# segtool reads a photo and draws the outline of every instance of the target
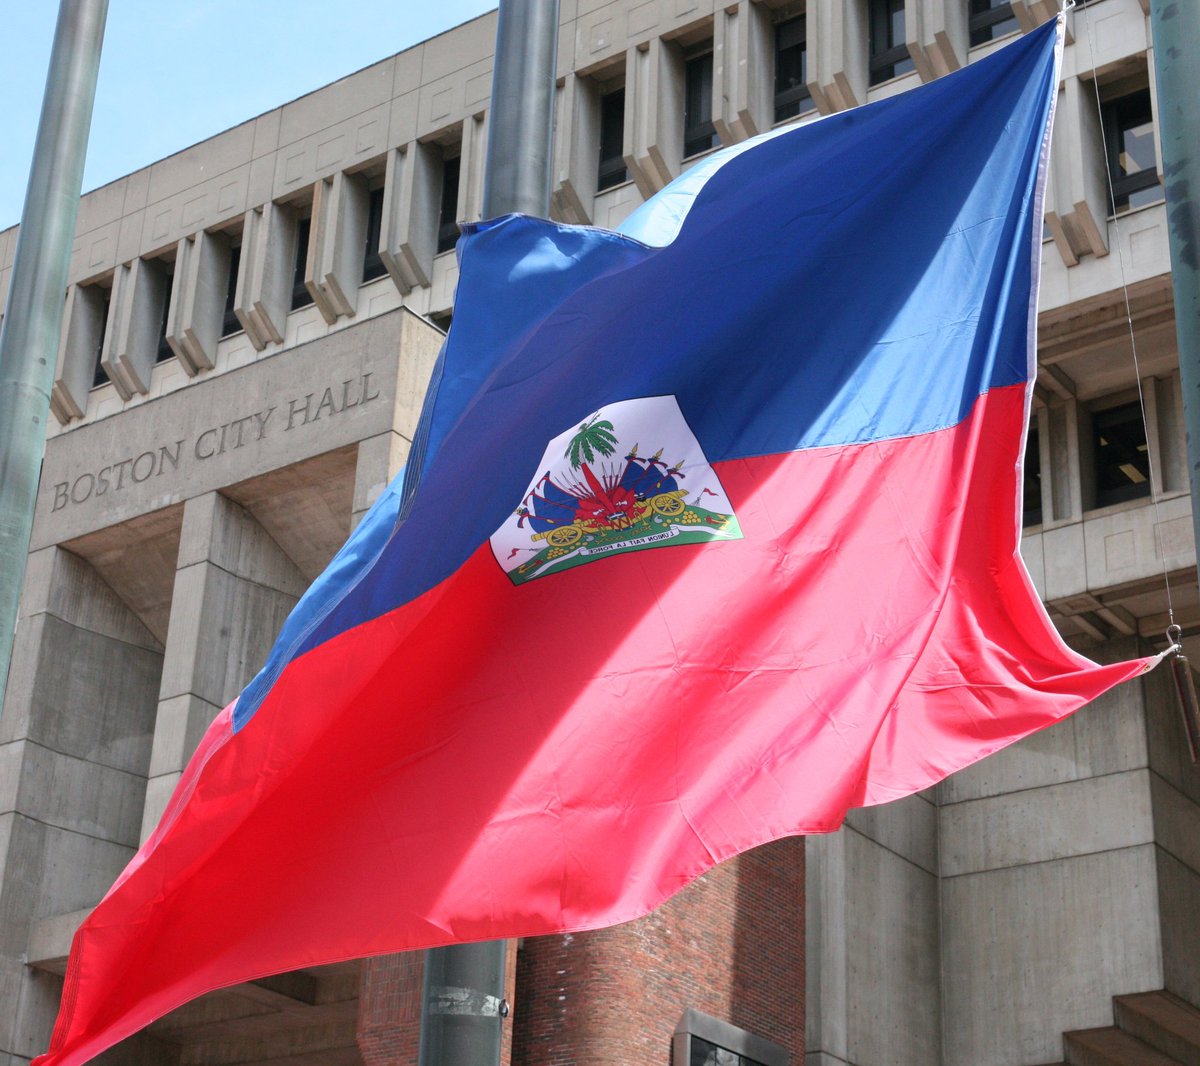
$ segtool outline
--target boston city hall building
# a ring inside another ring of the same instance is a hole
[[[0,723],[0,1063],[24,1063],[48,1046],[72,932],[150,833],[204,728],[259,668],[288,611],[406,459],[428,377],[454,310],[457,222],[479,218],[496,21],[492,12],[87,194],[80,207],[15,656]],[[838,834],[781,841],[718,867],[645,919],[594,933],[534,938],[510,946],[504,1060],[512,1066],[784,1066],[988,1066],[1200,1063],[1200,791],[1167,670],[1160,669],[916,797],[851,814]],[[1073,645],[1102,661],[1162,650],[1170,597],[1186,639],[1200,628],[1147,0],[1093,0],[1070,11],[1045,216],[1036,390],[1027,451],[1022,552],[1054,623]],[[675,176],[719,146],[904,92],[979,59],[1054,15],[1049,0],[562,0],[551,212],[564,221],[612,227]],[[416,952],[302,970],[212,993],[163,1018],[98,1061],[195,1066],[416,1063],[423,956]],[[0,232],[0,297],[7,289],[17,229]]]

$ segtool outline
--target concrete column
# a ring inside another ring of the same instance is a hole
[[[1192,1002],[1200,1001],[1200,938],[1193,915],[1200,900],[1200,785],[1190,764],[1165,670],[1113,690],[1063,722],[968,768],[939,786],[942,894],[945,1066],[1019,1066],[1061,1058],[1063,1031],[1112,1025],[1112,996],[1165,988]],[[1131,640],[1091,651],[1106,659],[1127,658],[1139,651]]]
[[[922,1066],[940,1061],[940,1019],[937,813],[931,797],[918,795],[880,807],[851,811],[839,833],[806,838],[807,877],[806,938],[807,963],[805,1063],[809,1066]]]
[[[628,49],[626,60],[625,131],[624,135],[625,159],[629,172],[642,195],[647,198],[667,185],[680,171],[683,150],[684,68],[682,56],[674,45],[660,38],[654,38],[644,44]]]
[[[957,0],[906,0],[905,8],[908,51],[923,82],[928,82],[960,68],[965,64],[969,39],[967,5]]]
[[[362,282],[363,257],[368,219],[369,193],[364,177],[338,172],[315,185],[306,284],[324,318],[332,325],[341,316],[351,317],[356,313],[358,289]]]
[[[57,977],[25,966],[31,930],[38,921],[94,906],[132,856],[137,844],[162,658],[161,645],[88,563],[64,550],[52,546],[30,555],[4,716],[0,723],[0,914],[0,1062],[22,1061],[46,1048],[62,987]]]
[[[461,140],[459,196],[457,210],[457,221],[478,222],[482,216],[484,175],[486,158],[488,116],[486,111],[467,117],[462,124]]]
[[[411,440],[398,432],[391,431],[363,441],[358,444],[351,525],[352,530],[356,526],[368,509],[377,501],[392,479],[403,469],[411,447]]]
[[[768,8],[764,4],[742,0],[737,5],[716,9],[714,16],[713,122],[723,145],[731,145],[769,129],[773,123],[773,97],[769,72],[773,71],[774,29]]]
[[[867,57],[868,27],[866,17],[866,5],[862,3],[846,3],[842,0],[813,0],[806,7],[808,52],[808,87],[812,98],[820,113],[824,115],[851,108],[865,102],[868,82]]]
[[[72,285],[68,291],[54,384],[51,391],[51,410],[60,423],[65,425],[72,419],[82,417],[85,412],[101,341],[106,331],[106,290],[97,285]]]
[[[1047,221],[1064,260],[1070,266],[1086,253],[1101,257],[1108,254],[1107,220],[1108,216],[1107,163],[1104,154],[1093,84],[1078,77],[1066,77],[1063,83],[1056,115],[1052,165],[1050,173],[1054,188],[1053,196],[1054,210],[1047,213]]]
[[[555,145],[552,184],[552,211],[555,218],[574,224],[591,225],[597,180],[600,134],[599,125],[600,103],[598,87],[592,79],[568,72],[556,93]]]
[[[436,147],[413,141],[402,147],[390,150],[386,160],[384,207],[381,229],[380,255],[394,282],[403,294],[415,288],[430,286],[437,239],[441,166]]]
[[[185,765],[210,722],[260,668],[287,615],[308,584],[293,562],[247,511],[215,491],[186,501],[154,733],[145,806],[141,822],[142,840],[155,826]]]
[[[352,529],[405,465],[419,421],[424,397],[442,340],[441,334],[415,315],[405,315],[400,344],[402,356],[398,366],[393,417],[389,431],[359,442],[358,447],[351,520]]]
[[[1159,476],[1163,492],[1170,493],[1187,491],[1188,485],[1188,472],[1185,442],[1182,391],[1179,371],[1175,371],[1167,376],[1156,380],[1158,437],[1159,443]]]
[[[1071,164],[1069,159],[1063,158],[1068,151],[1061,135],[1056,135],[1052,140],[1044,197],[1044,222],[1050,233],[1056,248],[1065,266],[1072,267],[1078,264],[1080,255],[1089,250],[1081,234],[1076,231],[1073,213],[1073,201],[1069,186]],[[1060,84],[1056,108],[1056,125],[1063,111],[1064,92]]]
[[[1056,15],[1059,7],[1055,0],[1012,0],[1012,6],[1013,12],[1023,33],[1031,32],[1035,28]],[[1069,35],[1066,43],[1071,43]]]
[[[177,249],[175,273],[168,316],[167,341],[190,376],[215,366],[217,344],[220,338],[228,287],[230,263],[230,244],[226,234],[203,231],[180,241]]]
[[[156,362],[160,326],[171,280],[163,265],[138,258],[129,263],[119,265],[114,274],[109,323],[101,356],[102,366],[124,400],[134,395],[148,393],[151,373]]]
[[[1200,775],[1191,763],[1171,679],[1165,668],[1144,677],[1140,687],[1144,702],[1149,770],[1149,797],[1153,831],[1159,936],[1162,946],[1162,975],[1161,986],[1193,1004],[1200,1003],[1200,929],[1195,918],[1200,911]]]
[[[1071,400],[1047,408],[1047,443],[1049,462],[1043,468],[1043,481],[1050,480],[1052,507],[1046,514],[1047,520],[1058,522],[1081,518],[1083,509],[1082,488],[1083,473],[1082,464],[1089,450],[1080,448],[1079,407],[1076,401]]]
[[[291,304],[297,247],[297,225],[295,217],[287,208],[270,202],[247,213],[244,221],[241,266],[235,293],[235,314],[256,349],[262,350],[269,344],[282,344]]]

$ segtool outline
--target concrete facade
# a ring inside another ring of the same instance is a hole
[[[151,830],[203,729],[258,669],[286,613],[405,460],[458,278],[443,226],[479,217],[496,16],[481,17],[86,195],[81,202],[16,652],[0,727],[0,1065],[26,1062],[47,1044],[71,933]],[[764,848],[703,878],[655,915],[614,931],[527,941],[510,953],[508,1064],[686,1062],[688,1032],[808,1066],[1034,1066],[1062,1059],[1064,1032],[1112,1024],[1114,997],[1162,990],[1200,1006],[1200,776],[1190,765],[1167,677],[1160,672],[1112,693],[1059,724],[906,801],[852,813],[840,833]],[[1113,214],[1105,142],[1118,100],[1153,98],[1150,26],[1142,0],[1092,0],[1071,12],[1047,198],[1029,496],[1022,555],[1056,625],[1085,654],[1108,660],[1161,648],[1171,605],[1190,645],[1200,629],[1164,204],[1154,190]],[[868,0],[562,0],[552,213],[560,220],[611,227],[694,161],[683,157],[683,103],[690,62],[712,54],[711,123],[717,143],[732,144],[776,125],[777,25],[803,25],[807,61],[796,123],[892,95],[976,61],[1053,14],[1051,0],[1013,0],[996,40],[973,45],[969,0],[904,0],[904,46],[913,71],[873,84]],[[111,1063],[415,1063],[420,957],[398,956],[284,974],[199,999],[102,1058]],[[621,181],[600,188],[602,105],[622,89]],[[1115,413],[1140,400],[1148,425],[1123,465],[1104,457]],[[0,298],[6,293],[17,231],[0,232]]]

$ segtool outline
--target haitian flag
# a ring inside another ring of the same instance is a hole
[[[903,797],[1044,726],[1149,666],[1151,659],[1100,667],[1066,648],[1050,623],[1018,557],[1022,448],[1033,377],[1043,185],[1061,31],[1051,24],[960,72],[895,98],[757,139],[706,158],[613,233],[512,215],[466,228],[454,325],[433,380],[409,465],[294,611],[263,671],[209,729],[156,831],[76,935],[48,1065],[78,1063],[204,991],[285,970],[378,953],[599,927],[641,916],[721,860],[784,835],[835,831],[848,808]]]

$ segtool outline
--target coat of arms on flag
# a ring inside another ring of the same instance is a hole
[[[528,490],[510,518],[489,538],[495,557],[513,582],[518,584],[614,554],[651,548],[741,538],[742,534],[726,493],[685,420],[674,396],[655,396],[610,403],[550,441]]]

